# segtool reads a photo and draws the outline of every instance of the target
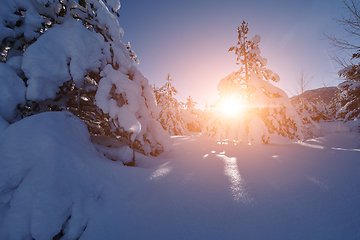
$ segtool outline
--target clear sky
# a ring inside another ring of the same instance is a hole
[[[250,1],[230,0],[184,0],[180,1],[166,0],[121,0],[121,5],[119,22],[125,33],[124,42],[130,41],[132,48],[140,59],[139,69],[148,78],[150,83],[160,87],[164,84],[168,73],[174,81],[173,84],[178,91],[177,99],[184,102],[189,95],[198,103],[196,107],[204,108],[206,101],[210,106],[218,97],[217,85],[220,79],[237,70],[236,57],[233,52],[228,52],[229,47],[235,45],[237,41],[237,28],[244,20],[249,23],[249,31],[248,35],[251,39],[255,35],[261,35],[260,49],[263,57],[268,58],[268,68],[279,74],[281,79],[277,86],[286,91],[289,96],[296,93],[296,79],[302,67],[309,77],[314,77],[309,88],[317,88],[325,86],[336,86],[340,81],[337,77],[338,65],[328,56],[333,49],[324,34],[341,36],[342,28],[333,18],[339,19],[346,12],[342,0],[254,0]]]

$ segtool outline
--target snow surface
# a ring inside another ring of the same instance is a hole
[[[360,239],[360,148],[359,133],[352,131],[333,133],[331,129],[335,123],[321,123],[329,135],[299,143],[288,141],[278,136],[270,145],[256,145],[218,143],[211,139],[198,135],[173,137],[174,145],[172,151],[164,153],[157,158],[149,157],[136,153],[137,167],[125,167],[119,162],[114,162],[101,155],[92,144],[85,124],[69,112],[48,112],[26,118],[7,127],[0,142],[0,239],[50,239],[63,229],[65,239],[243,239]],[[359,122],[346,122],[351,130],[355,129]]]
[[[10,124],[6,121],[0,116],[0,140],[2,137],[3,133],[5,130],[9,125]]]
[[[12,121],[16,115],[16,109],[18,105],[25,105],[25,93],[26,89],[25,84],[21,78],[17,76],[15,72],[13,71],[11,67],[4,63],[0,63],[0,86],[1,84],[0,92],[0,117],[8,121]]]

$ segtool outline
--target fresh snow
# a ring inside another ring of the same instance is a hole
[[[2,135],[5,130],[9,125],[10,124],[6,121],[0,116],[0,140],[2,137]]]
[[[15,72],[11,68],[11,67],[4,63],[0,62],[0,86],[1,84],[0,93],[0,117],[10,122],[15,118],[16,114],[16,109],[18,105],[25,105],[25,93],[26,89],[25,84],[21,78],[17,76]]]
[[[65,111],[43,113],[29,117],[8,126],[0,126],[0,239],[51,239],[63,229],[64,239],[239,239],[360,239],[360,233],[360,148],[360,137],[356,130],[357,122],[348,122],[338,129],[346,128],[351,131],[331,131],[337,123],[321,123],[328,135],[302,142],[292,142],[276,136],[270,145],[255,144],[251,145],[220,142],[196,134],[173,137],[174,145],[172,151],[166,152],[155,158],[136,153],[137,167],[126,167],[120,162],[111,161],[98,152],[92,143],[85,124],[74,115]]]
[[[84,77],[88,71],[92,71],[96,72],[101,65],[100,59],[104,57],[102,53],[102,43],[103,39],[97,34],[89,31],[83,27],[81,23],[69,17],[62,25],[56,25],[50,29],[26,50],[23,57],[22,68],[27,78],[28,87],[26,95],[27,99],[35,101],[44,100],[50,98],[54,98],[59,90],[59,86],[63,85],[63,83],[72,79],[78,87],[82,87],[84,82]]]

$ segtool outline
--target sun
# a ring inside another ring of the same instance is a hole
[[[243,110],[244,106],[240,100],[233,96],[232,97],[225,99],[220,106],[225,115],[235,115],[240,114]]]

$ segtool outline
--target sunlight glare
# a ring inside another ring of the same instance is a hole
[[[321,189],[328,190],[329,190],[329,186],[325,183],[324,182],[319,180],[320,179],[316,179],[315,177],[306,176],[308,179],[309,180],[317,186],[321,188]]]
[[[129,130],[134,133],[138,134],[141,130],[141,126],[140,123],[135,123],[137,124],[132,125]]]
[[[172,171],[172,167],[170,167],[168,166],[170,162],[167,162],[167,163],[160,165],[158,169],[151,174],[150,180],[158,180],[164,177]]]
[[[228,157],[224,155],[219,154],[215,155],[223,159],[225,163],[225,170],[224,168],[225,173],[229,178],[231,184],[230,188],[235,201],[240,201],[246,204],[250,204],[253,200],[250,196],[245,190],[244,186],[244,182],[239,172],[237,162],[237,158],[235,157]]]
[[[305,142],[299,142],[296,144],[302,145],[306,147],[314,148],[319,149],[324,149],[324,146],[317,145],[313,145]]]
[[[235,97],[230,97],[221,104],[221,108],[224,112],[225,114],[230,115],[235,115],[241,112],[243,107],[239,100],[235,99]]]
[[[246,99],[245,99],[239,94],[234,94],[230,96],[222,99],[219,106],[225,116],[229,116],[244,115],[247,103]]]

